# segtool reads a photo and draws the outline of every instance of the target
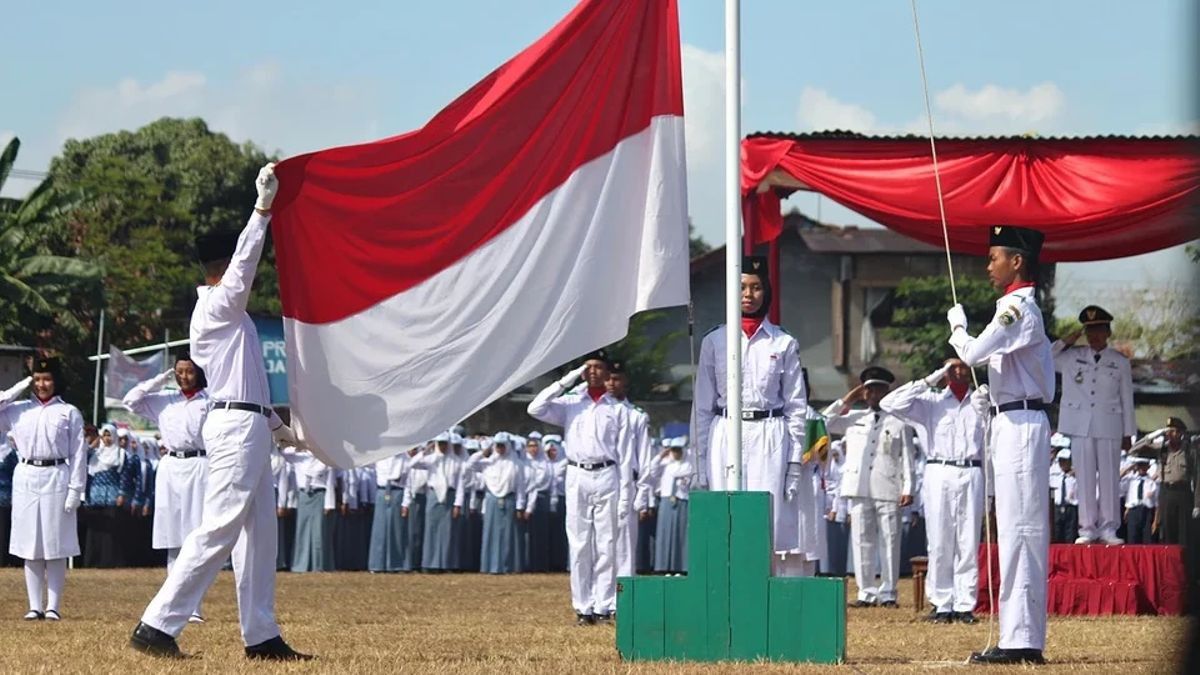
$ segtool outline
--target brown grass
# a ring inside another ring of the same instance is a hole
[[[23,576],[19,569],[0,569],[0,672],[94,672],[147,673],[170,672],[377,672],[448,673],[722,673],[736,671],[777,673],[836,669],[762,664],[629,664],[619,661],[611,627],[576,628],[569,607],[566,575],[486,577],[478,575],[372,575],[361,573],[279,575],[277,611],[286,639],[298,649],[318,654],[320,660],[306,665],[267,666],[248,663],[242,653],[231,574],[223,571],[206,599],[207,624],[187,627],[179,642],[192,659],[179,663],[147,658],[127,648],[128,635],[163,578],[162,570],[82,570],[69,572],[63,623],[20,621],[26,608]],[[910,604],[898,610],[848,610],[848,663],[835,670],[878,673],[969,670],[961,660],[987,643],[988,626],[935,626],[917,622]],[[1161,673],[1173,671],[1173,651],[1181,645],[1184,619],[1141,617],[1108,619],[1051,619],[1047,656],[1054,664],[1038,672],[1079,672]],[[905,581],[905,600],[911,593]]]

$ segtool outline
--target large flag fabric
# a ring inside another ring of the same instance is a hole
[[[120,407],[124,396],[140,382],[155,377],[164,371],[166,366],[166,349],[155,351],[139,360],[126,355],[114,346],[110,346],[109,357],[105,372],[105,408]]]
[[[675,0],[585,0],[546,35],[478,83],[417,131],[376,142],[288,158],[275,169],[280,183],[272,221],[288,352],[290,400],[298,431],[321,458],[342,467],[369,463],[423,442],[535,376],[626,335],[630,315],[648,309],[685,304],[688,299],[688,246],[679,33]]]

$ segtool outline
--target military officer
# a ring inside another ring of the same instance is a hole
[[[823,410],[828,431],[844,435],[846,458],[841,479],[841,495],[849,499],[852,543],[858,596],[852,607],[878,606],[898,607],[896,589],[900,564],[900,508],[912,504],[914,489],[914,432],[901,418],[883,411],[879,405],[896,377],[885,368],[871,365],[860,374],[861,384]],[[851,410],[850,406],[859,401],[866,403],[865,409]],[[876,583],[876,557],[880,562],[880,583]]]
[[[1042,663],[1046,629],[1049,544],[1048,481],[1050,426],[1044,409],[1055,393],[1054,364],[1040,308],[1035,300],[1036,266],[1045,235],[1033,229],[998,225],[991,230],[987,272],[994,287],[1002,292],[992,320],[976,338],[969,334],[965,309],[957,304],[947,312],[951,344],[963,362],[971,367],[987,365],[990,391],[981,386],[972,397],[980,409],[990,401],[993,418],[989,443],[993,456],[999,558],[1001,577],[998,646],[971,656],[972,663]]]
[[[1056,370],[1062,374],[1062,392],[1057,430],[1071,438],[1072,457],[1078,489],[1079,536],[1074,543],[1085,544],[1100,541],[1107,544],[1122,544],[1116,533],[1121,523],[1119,484],[1120,452],[1130,449],[1135,428],[1130,362],[1125,356],[1108,346],[1113,316],[1099,306],[1091,305],[1079,312],[1081,329],[1054,343],[1051,348]],[[1075,345],[1082,333],[1086,340],[1086,345]]]
[[[1196,458],[1190,445],[1185,436],[1187,428],[1183,420],[1177,417],[1170,417],[1167,423],[1159,463],[1162,468],[1160,473],[1159,508],[1155,514],[1156,528],[1163,544],[1180,544],[1187,550],[1189,542],[1189,515],[1194,519],[1200,516],[1200,492],[1197,488],[1197,475]]]
[[[232,554],[242,635],[248,659],[293,660],[309,658],[291,649],[282,638],[274,614],[274,599],[278,533],[270,458],[273,434],[278,441],[295,446],[295,436],[270,407],[270,395],[257,332],[245,309],[265,241],[271,205],[279,186],[271,163],[261,170],[256,180],[257,198],[252,216],[240,235],[225,232],[196,239],[206,284],[199,287],[190,327],[192,358],[206,373],[213,402],[202,431],[210,464],[204,512],[200,526],[187,537],[165,583],[148,606],[131,637],[131,647],[155,656],[181,657],[176,639],[227,558]]]

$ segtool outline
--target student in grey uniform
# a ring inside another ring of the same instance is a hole
[[[549,540],[549,565],[551,571],[562,572],[568,570],[568,547],[565,514],[565,482],[568,463],[562,449],[562,438],[557,435],[548,435],[543,438],[546,455],[553,468],[549,502],[548,506],[549,516],[548,536]]]
[[[644,481],[639,477],[634,508],[638,518],[637,539],[634,564],[636,574],[647,574],[656,570],[655,557],[657,536],[658,496],[657,484],[654,480]],[[650,465],[658,455],[669,450],[673,439],[665,437],[661,439],[661,447],[644,459],[638,472],[645,474],[650,473]]]
[[[404,552],[407,542],[407,521],[401,514],[403,491],[409,457],[406,451],[376,462],[375,469],[376,491],[372,524],[368,568],[372,572],[397,572],[404,569]]]
[[[362,571],[367,569],[370,540],[370,531],[376,484],[373,467],[368,466],[338,471],[340,501],[334,527],[335,570]]]
[[[416,446],[408,451],[409,458],[407,463],[405,485],[402,496],[401,513],[407,524],[407,541],[404,551],[404,560],[402,568],[405,571],[420,571],[423,553],[426,503],[426,490],[428,483],[428,470],[415,461],[426,449]]]
[[[428,484],[426,488],[425,528],[421,562],[421,569],[425,571],[441,572],[457,569],[459,551],[456,546],[454,521],[460,517],[464,497],[460,489],[463,461],[451,449],[451,437],[449,432],[443,432],[434,439],[435,449],[414,458],[414,466],[428,470]]]
[[[549,508],[551,483],[553,479],[553,467],[542,451],[539,434],[538,438],[530,437],[526,442],[523,466],[523,481],[526,494],[524,508],[519,521],[524,567],[522,571],[541,573],[549,570],[549,533],[550,517]]]
[[[29,606],[25,620],[60,620],[60,600],[64,589],[68,558],[80,554],[76,516],[84,491],[87,472],[87,446],[83,434],[83,419],[80,411],[60,398],[66,386],[57,359],[37,359],[31,369],[32,375],[0,394],[0,433],[10,432],[17,448],[18,464],[13,473],[12,524],[8,553],[25,560],[25,577]],[[15,401],[30,386],[33,396],[21,401]]]
[[[294,473],[290,463],[283,455],[278,446],[273,444],[271,456],[272,479],[275,492],[278,538],[278,546],[276,562],[277,571],[290,570],[294,543],[297,499]]]
[[[465,536],[466,544],[466,557],[463,562],[466,569],[472,571],[478,571],[481,565],[483,520],[482,508],[485,492],[481,476],[476,472],[463,475],[463,487],[467,495],[467,504]],[[464,439],[464,445],[468,462],[483,450],[485,443],[487,448],[491,447],[492,440],[487,437]]]
[[[291,570],[295,573],[317,571],[333,571],[335,567],[333,540],[334,514],[337,504],[335,470],[322,462],[306,450],[284,449],[284,455],[292,463],[296,478],[297,502],[296,529]]]
[[[652,486],[657,497],[658,511],[656,541],[654,557],[654,572],[679,574],[687,571],[687,540],[688,506],[691,482],[695,469],[690,460],[685,457],[686,437],[676,437],[669,440],[667,448],[653,458],[647,468],[647,475],[641,482]]]
[[[493,438],[493,447],[471,457],[465,469],[466,473],[479,473],[486,491],[482,508],[483,526],[480,572],[491,574],[504,574],[518,572],[519,548],[522,543],[517,526],[518,519],[526,507],[525,472],[519,448],[514,447],[509,434],[500,431]]]
[[[455,550],[451,570],[462,572],[475,572],[479,567],[470,567],[469,562],[472,555],[471,551],[469,506],[473,493],[473,485],[468,476],[464,473],[456,490],[462,493],[459,506],[459,515],[452,517],[451,525],[453,545]],[[471,455],[466,448],[466,440],[457,429],[463,428],[460,424],[450,430],[451,442],[451,451],[463,466]]]
[[[101,442],[88,454],[87,483],[84,504],[80,511],[88,526],[85,532],[83,566],[94,568],[117,568],[130,566],[134,561],[129,557],[133,550],[130,545],[131,509],[137,485],[139,466],[136,458],[127,451],[128,443],[121,445],[112,441],[117,431],[112,424],[104,424],[100,433]]]

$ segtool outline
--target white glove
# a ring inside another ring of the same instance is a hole
[[[583,374],[586,368],[586,365],[582,365],[571,371],[561,378],[557,383],[561,388],[566,389],[575,383]]]
[[[618,520],[625,518],[629,514],[630,508],[630,502],[626,499],[619,499],[617,503],[617,514]]]
[[[972,407],[979,416],[984,416],[989,412],[991,405],[989,394],[988,385],[984,384],[978,387],[971,397],[971,403]]]
[[[81,505],[81,496],[78,490],[73,489],[69,489],[67,497],[65,502],[64,509],[66,513],[72,513]]]
[[[947,364],[932,373],[925,378],[924,379],[925,384],[930,387],[936,386],[947,374],[951,366]]]
[[[793,500],[798,493],[800,482],[802,478],[802,473],[799,465],[793,463],[789,465],[785,478],[785,499],[789,501]]]
[[[258,197],[255,205],[255,209],[263,211],[269,211],[278,189],[278,181],[274,173],[275,163],[271,162],[264,166],[259,172],[255,182]]]
[[[966,313],[961,304],[956,304],[947,311],[947,319],[950,325],[952,333],[959,328],[966,329],[968,325]]]
[[[1200,518],[1200,507],[1198,507],[1193,509],[1192,514],[1193,519]]]
[[[272,436],[278,445],[288,447],[301,447],[301,444],[295,435],[292,429],[287,425],[281,423],[281,425],[272,431]]]

